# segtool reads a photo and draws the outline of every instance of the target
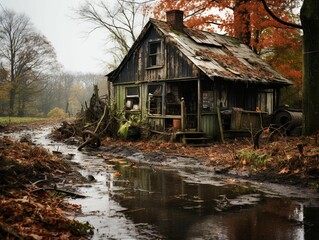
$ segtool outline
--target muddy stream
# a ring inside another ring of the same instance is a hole
[[[196,160],[178,157],[169,160],[167,164],[144,164],[147,160],[147,155],[134,152],[124,158],[120,150],[112,151],[106,147],[102,148],[97,151],[86,149],[78,151],[76,146],[55,142],[48,137],[52,128],[43,128],[35,131],[27,130],[12,134],[6,134],[17,139],[23,134],[31,134],[33,143],[40,145],[52,152],[57,151],[61,152],[71,160],[77,166],[77,170],[85,177],[94,177],[95,181],[88,184],[80,184],[76,185],[77,192],[88,197],[81,199],[68,199],[72,203],[82,205],[82,214],[72,217],[80,221],[88,222],[95,227],[94,239],[226,239],[255,239],[306,240],[319,239],[319,193],[310,190],[271,184],[251,182],[235,179],[201,170],[197,165]]]

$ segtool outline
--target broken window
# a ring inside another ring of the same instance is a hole
[[[228,92],[226,86],[222,86],[224,85],[220,86],[217,92],[217,106],[218,106],[222,109],[224,109],[228,107]]]
[[[156,84],[154,85],[149,85],[148,88],[148,104],[149,114],[162,114],[163,104],[163,85],[161,84]]]
[[[149,42],[149,46],[148,53],[149,53],[148,60],[148,67],[162,66],[162,41],[160,40],[154,40]]]
[[[137,87],[126,87],[126,89],[125,106],[126,110],[135,111],[139,110],[139,101],[140,103],[139,96],[139,88]]]

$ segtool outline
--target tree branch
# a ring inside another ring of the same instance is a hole
[[[294,28],[302,29],[302,26],[294,23],[290,23],[283,20],[276,16],[271,10],[268,6],[266,2],[266,0],[261,0],[261,1],[263,4],[264,8],[269,15],[276,21],[284,25]]]

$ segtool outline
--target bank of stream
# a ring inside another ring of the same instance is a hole
[[[89,183],[71,185],[78,192],[87,198],[69,199],[70,203],[81,204],[83,213],[71,217],[83,222],[87,221],[96,228],[92,239],[284,239],[315,239],[319,234],[319,194],[315,191],[296,187],[254,182],[215,173],[204,168],[195,159],[179,156],[152,162],[148,158],[159,158],[132,149],[101,147],[98,151],[89,149],[77,150],[77,146],[54,141],[47,136],[52,128],[45,128],[33,130],[26,130],[8,135],[17,139],[24,134],[30,134],[34,144],[41,145],[48,150],[60,153],[85,177],[89,179]]]

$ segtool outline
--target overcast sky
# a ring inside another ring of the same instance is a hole
[[[31,20],[36,30],[45,35],[50,42],[51,42],[57,53],[58,60],[64,67],[66,71],[90,73],[106,73],[107,71],[105,64],[106,59],[105,48],[106,38],[102,32],[94,32],[89,35],[85,33],[90,30],[88,25],[80,21],[74,19],[75,15],[73,9],[80,5],[85,0],[0,0],[2,7],[8,9],[13,10],[18,13],[25,13]],[[113,0],[107,0],[110,2]]]

